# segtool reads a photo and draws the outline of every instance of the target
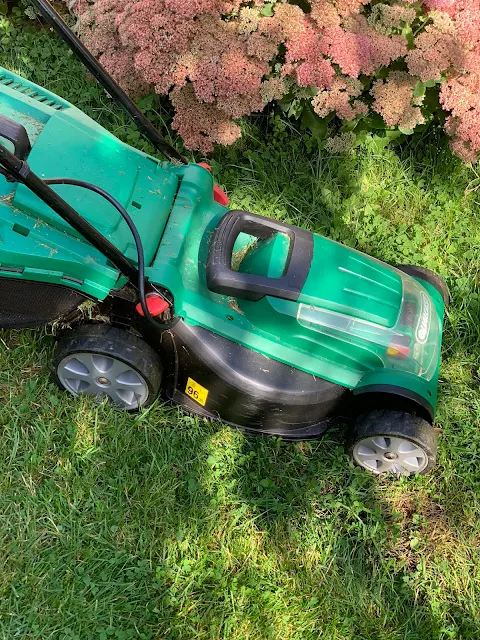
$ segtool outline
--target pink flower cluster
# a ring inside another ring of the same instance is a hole
[[[339,27],[345,19],[360,13],[365,6],[369,4],[370,0],[311,0],[311,16],[320,28],[324,28]]]
[[[209,152],[215,143],[231,144],[240,136],[240,129],[235,120],[265,107],[269,101],[281,99],[295,84],[305,92],[317,91],[311,104],[321,118],[333,113],[342,119],[352,120],[368,114],[370,107],[382,117],[388,126],[409,129],[424,121],[422,100],[413,96],[418,81],[435,81],[439,83],[441,104],[448,113],[446,131],[451,137],[454,151],[471,162],[480,152],[480,0],[309,0],[311,11],[307,13],[293,0],[98,0],[76,0],[72,7],[79,17],[79,32],[86,45],[131,95],[145,94],[153,86],[157,93],[170,96],[176,113],[173,125],[181,134],[187,147]],[[372,82],[368,96],[363,76],[371,76],[395,62],[395,70]]]
[[[479,73],[460,75],[445,82],[442,86],[440,97],[443,108],[451,113],[446,122],[445,129],[451,137],[451,146],[455,153],[467,162],[475,162],[480,154],[480,66]],[[480,63],[480,55],[477,63]]]
[[[407,54],[407,42],[402,36],[390,36],[380,33],[373,27],[369,25],[367,19],[362,14],[348,19],[347,28],[338,27],[325,29],[321,42],[322,51],[339,65],[343,73],[352,77],[357,77],[361,74],[370,75],[383,66],[387,66],[393,61]]]
[[[213,143],[231,144],[240,134],[240,129],[232,120],[264,108],[268,101],[276,98],[283,83],[280,77],[271,76],[269,62],[275,55],[285,35],[280,22],[261,17],[258,6],[249,8],[252,33],[248,33],[243,15],[243,31],[239,26],[240,19],[223,20],[224,13],[239,12],[243,0],[141,0],[133,3],[127,0],[98,0],[87,10],[84,4],[76,4],[80,14],[80,33],[87,47],[97,55],[106,68],[130,93],[141,94],[152,84],[158,94],[171,94],[176,111],[174,126],[182,133],[186,146],[207,152],[213,150]]]
[[[347,120],[351,120],[360,115],[365,115],[369,112],[366,104],[360,100],[355,100],[361,95],[363,88],[361,82],[355,79],[347,77],[336,76],[333,80],[329,88],[319,92],[312,100],[312,104],[315,112],[321,117],[325,117],[334,112],[341,118]]]
[[[426,0],[427,6],[432,10],[430,14],[431,23],[416,39],[416,49],[411,51],[407,57],[409,71],[424,80],[433,79],[441,81],[440,101],[444,110],[450,113],[446,121],[445,130],[451,137],[451,146],[455,153],[467,162],[473,162],[480,157],[480,0]]]
[[[387,125],[392,126],[397,126],[403,129],[413,129],[416,125],[425,122],[419,105],[423,102],[423,97],[419,99],[414,97],[414,90],[417,80],[412,76],[405,72],[397,71],[391,71],[385,81],[381,80],[374,81],[371,93],[375,100],[373,105],[373,109],[380,114]]]
[[[431,14],[432,22],[417,37],[415,42],[416,47],[407,54],[407,63],[409,72],[424,81],[432,79],[440,81],[443,75],[450,70],[463,68],[465,53],[464,47],[457,34],[454,23],[445,13]]]

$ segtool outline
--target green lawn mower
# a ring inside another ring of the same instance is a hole
[[[165,140],[94,59],[45,0],[32,2],[113,98],[126,109],[143,134],[169,159],[165,162],[127,146],[65,100],[0,67],[0,170],[5,179],[0,182],[0,327],[31,328],[57,321],[65,328],[57,342],[52,373],[58,385],[75,396],[84,394],[102,397],[131,412],[148,406],[159,396],[207,418],[218,419],[252,433],[269,434],[291,440],[315,439],[339,421],[347,425],[348,450],[356,463],[374,473],[416,474],[428,472],[435,462],[436,440],[433,425],[437,391],[444,311],[449,295],[443,280],[430,271],[415,266],[391,266],[308,231],[244,211],[228,210],[225,194],[215,185],[207,165],[189,164]]]

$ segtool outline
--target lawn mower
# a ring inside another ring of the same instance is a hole
[[[217,419],[251,433],[267,434],[290,440],[319,439],[333,424],[346,423],[348,453],[358,465],[374,473],[414,474],[427,472],[434,465],[436,450],[434,423],[444,312],[449,293],[441,277],[418,266],[390,266],[336,242],[283,222],[228,208],[225,194],[215,185],[208,165],[189,163],[158,132],[95,59],[45,0],[32,2],[105,89],[130,115],[140,130],[167,160],[161,161],[123,143],[67,101],[5,69],[0,67],[0,169],[5,179],[0,182],[0,327],[5,328],[32,328],[55,322],[61,329],[53,361],[54,382],[74,396],[84,394],[105,398],[129,412],[148,407],[159,396],[205,418]]]

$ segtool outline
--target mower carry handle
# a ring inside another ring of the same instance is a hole
[[[14,155],[20,160],[25,160],[27,157],[31,149],[30,141],[25,127],[13,120],[0,114],[0,138],[3,138],[13,143],[14,147]]]
[[[287,300],[297,301],[309,273],[313,256],[313,237],[311,233],[296,227],[248,212],[233,210],[226,214],[217,225],[212,238],[207,263],[207,286],[213,292],[256,302],[266,296],[270,296]],[[240,233],[245,233],[261,239],[267,239],[278,233],[287,235],[291,239],[284,274],[278,278],[237,272],[232,269],[232,260],[234,245]]]

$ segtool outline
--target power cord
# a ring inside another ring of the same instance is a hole
[[[157,329],[168,329],[174,326],[178,322],[178,318],[167,324],[158,322],[151,314],[146,303],[145,284],[145,262],[143,244],[134,222],[124,207],[110,194],[100,187],[91,183],[85,181],[67,178],[53,178],[49,179],[44,179],[43,182],[48,185],[67,185],[74,186],[86,189],[96,193],[105,199],[116,208],[128,226],[132,234],[135,243],[138,259],[138,290],[141,307],[145,317]],[[155,291],[165,299],[163,295],[155,289]]]

